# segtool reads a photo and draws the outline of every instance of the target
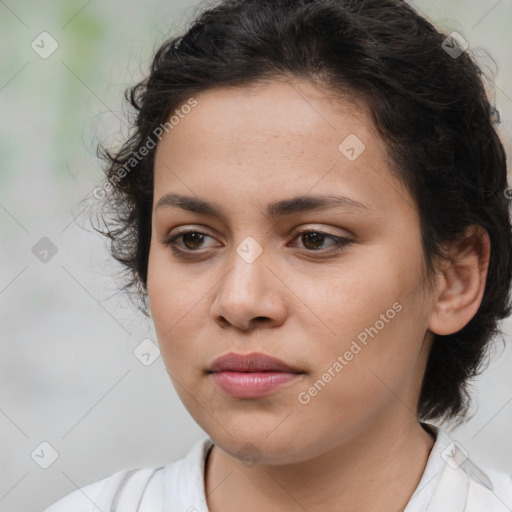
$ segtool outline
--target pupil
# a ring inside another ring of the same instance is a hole
[[[309,249],[318,249],[318,247],[314,246],[316,242],[317,243],[320,243],[320,247],[322,244],[322,239],[325,236],[319,233],[313,232],[311,233],[307,233],[304,235],[306,242],[306,243],[303,244]],[[309,247],[308,248],[308,243],[307,241],[312,241],[314,247]]]
[[[189,248],[199,248],[196,246],[200,246],[202,239],[203,235],[196,233],[185,233],[183,236],[183,241],[186,247]],[[188,239],[192,238],[192,244],[187,243],[187,237]],[[195,242],[198,245],[194,245]],[[192,247],[189,246],[192,245]]]

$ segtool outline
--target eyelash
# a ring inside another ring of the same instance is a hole
[[[335,247],[327,250],[315,250],[303,249],[309,253],[319,253],[326,255],[338,253],[344,250],[348,245],[352,243],[352,240],[334,235],[330,233],[315,229],[307,229],[297,233],[292,239],[295,240],[306,234],[314,233],[319,234],[336,242]],[[167,237],[161,242],[166,246],[170,247],[175,254],[182,257],[194,257],[190,254],[200,252],[200,250],[183,249],[176,246],[175,241],[179,238],[187,234],[193,233],[212,238],[206,233],[193,229],[189,229]]]

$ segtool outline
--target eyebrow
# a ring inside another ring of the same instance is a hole
[[[349,198],[340,196],[324,195],[303,195],[288,199],[272,202],[267,205],[266,214],[270,219],[274,219],[292,214],[341,207],[348,209],[354,209],[363,212],[374,214],[374,210],[367,205]],[[207,201],[196,197],[171,193],[165,195],[160,198],[155,208],[155,211],[164,207],[177,207],[183,210],[205,215],[211,215],[226,219],[227,215],[223,208],[216,203]]]

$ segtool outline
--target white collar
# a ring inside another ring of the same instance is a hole
[[[435,440],[424,471],[417,487],[404,510],[406,512],[511,512],[512,488],[506,490],[507,495],[498,496],[488,475],[471,461],[465,449],[458,443],[453,441],[449,435],[439,427],[423,422],[422,426],[431,432]],[[197,442],[182,460],[164,466],[164,480],[163,511],[190,510],[196,512],[209,512],[206,504],[204,478],[206,457],[214,444],[210,438],[206,437]],[[509,506],[504,505],[507,500]]]

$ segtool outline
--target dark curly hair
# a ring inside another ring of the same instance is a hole
[[[98,144],[98,156],[106,161],[106,181],[94,193],[104,200],[103,219],[105,230],[95,228],[110,239],[110,252],[121,265],[128,281],[124,288],[148,317],[147,278],[153,196],[153,171],[156,137],[178,108],[202,91],[223,86],[250,86],[282,77],[306,79],[331,91],[333,95],[360,101],[367,109],[386,146],[397,177],[405,184],[418,206],[428,283],[435,272],[435,261],[448,256],[443,252],[444,243],[459,240],[468,226],[477,224],[487,230],[492,245],[484,297],[476,314],[462,330],[450,335],[434,335],[418,404],[418,416],[424,420],[450,420],[458,424],[466,417],[470,405],[469,380],[481,372],[490,341],[500,333],[497,322],[511,314],[510,293],[512,274],[512,236],[509,213],[506,154],[495,128],[497,110],[488,101],[482,70],[457,39],[441,32],[402,0],[224,0],[201,11],[185,34],[167,39],[156,51],[148,77],[125,91],[125,98],[136,111],[131,124],[133,132],[121,147],[113,151]]]

